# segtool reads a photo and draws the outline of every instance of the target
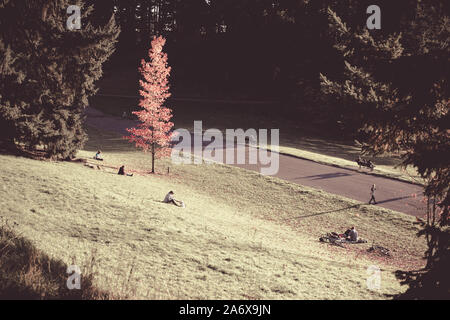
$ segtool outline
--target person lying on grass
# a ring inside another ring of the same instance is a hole
[[[101,157],[101,152],[102,151],[98,150],[94,157],[95,160],[101,161],[105,160]]]
[[[120,167],[118,174],[119,175],[121,175],[126,176],[124,175],[131,177],[134,175],[132,174],[126,174],[125,171],[125,166],[121,166],[123,167]]]
[[[174,198],[174,192],[172,191],[170,191],[166,196],[164,200],[163,199],[163,203],[169,204],[173,204],[179,207],[185,207],[185,205],[183,201],[179,201],[175,199]]]

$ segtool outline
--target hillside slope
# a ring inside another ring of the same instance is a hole
[[[425,243],[415,237],[416,228],[411,217],[383,209],[361,205],[356,202],[244,170],[220,165],[172,167],[170,175],[148,175],[148,156],[135,151],[115,134],[91,130],[91,139],[85,151],[79,153],[80,158],[90,159],[93,150],[101,146],[108,160],[95,170],[78,163],[62,163],[44,162],[6,155],[0,155],[0,182],[1,216],[19,224],[18,230],[44,252],[69,264],[83,265],[94,256],[97,262],[97,285],[118,295],[124,290],[129,291],[137,298],[164,299],[376,299],[402,291],[392,272],[398,268],[411,269],[421,265],[420,256],[424,249]],[[350,225],[356,225],[365,239],[390,247],[395,257],[387,259],[369,255],[366,250],[370,244],[344,248],[333,247],[317,242],[321,233],[329,231],[341,231]],[[367,268],[377,264],[382,270],[382,286],[379,292],[369,291],[366,286]],[[160,203],[169,190],[174,190],[177,197],[185,201],[188,207],[183,209]],[[117,176],[116,167],[123,163],[135,172],[134,178]],[[169,166],[169,162],[159,161],[160,172]]]

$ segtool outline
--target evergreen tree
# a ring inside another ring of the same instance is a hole
[[[323,91],[340,97],[361,116],[360,128],[367,138],[364,150],[375,155],[387,152],[402,152],[404,164],[415,166],[421,175],[429,182],[425,192],[429,197],[447,198],[450,176],[449,166],[450,156],[450,143],[448,131],[449,115],[449,92],[447,76],[449,48],[448,43],[450,28],[449,18],[445,13],[442,3],[436,1],[434,6],[418,3],[416,9],[416,19],[411,21],[395,34],[380,38],[364,29],[359,32],[351,29],[331,10],[329,10],[331,25],[336,37],[336,48],[342,53],[345,64],[345,75],[340,79],[332,80],[321,74]]]
[[[119,33],[113,17],[104,26],[91,23],[89,18],[94,8],[84,5],[83,1],[55,0],[16,1],[2,0],[0,5],[0,124],[2,141],[32,151],[41,150],[46,157],[58,159],[67,159],[73,157],[86,140],[86,135],[83,128],[83,113],[88,104],[88,98],[96,93],[95,83],[102,75],[102,65],[114,51],[114,46]],[[81,29],[72,31],[67,28],[67,7],[75,4],[81,8]]]
[[[389,35],[349,28],[333,10],[329,9],[330,25],[336,41],[336,46],[345,62],[345,74],[335,80],[321,74],[323,89],[325,93],[337,96],[355,112],[360,116],[360,129],[366,138],[364,151],[375,155],[387,152],[395,152],[403,155],[403,166],[412,165],[426,181],[425,194],[429,202],[427,213],[428,218],[419,235],[426,235],[429,250],[424,254],[428,264],[425,269],[415,272],[398,272],[399,277],[410,286],[406,296],[410,298],[448,298],[450,294],[450,282],[447,274],[450,266],[449,255],[450,155],[450,106],[448,81],[450,20],[446,3],[435,0],[426,2],[412,2],[414,12],[411,19],[398,19],[402,22],[398,32]]]

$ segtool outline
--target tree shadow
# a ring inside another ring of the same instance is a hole
[[[3,155],[11,156],[28,158],[40,160],[47,159],[46,155],[44,151],[36,150],[28,150],[24,147],[19,146],[14,144],[2,144],[0,141],[0,154]]]
[[[28,240],[16,234],[12,227],[6,224],[0,224],[0,300],[42,300],[49,299],[78,300],[107,299],[111,296],[109,294],[96,288],[93,284],[94,274],[89,271],[84,273],[81,279],[81,290],[69,290],[67,286],[67,280],[69,276],[67,272],[68,266],[63,262],[50,257],[40,251]]]
[[[344,208],[333,210],[321,212],[315,213],[308,215],[300,216],[294,217],[296,218],[286,219],[287,220],[292,220],[296,219],[313,217],[327,214],[340,212],[351,209],[356,209],[360,207],[361,205],[357,204],[359,205],[355,205]]]
[[[407,285],[408,289],[404,293],[396,295],[390,296],[398,300],[450,300],[450,279],[449,275],[450,267],[450,252],[449,247],[450,233],[449,229],[441,229],[437,227],[428,226],[419,232],[418,236],[425,235],[427,239],[428,249],[425,253],[425,259],[428,261],[426,267],[420,270],[408,271],[396,271],[396,277],[400,280],[402,285]]]
[[[320,180],[336,178],[350,176],[352,176],[352,174],[339,172],[335,172],[337,173],[332,173],[316,175],[311,176],[301,177],[295,178],[298,179],[305,179]]]
[[[412,198],[412,196],[402,196],[404,197],[399,197],[385,200],[377,202],[377,205],[382,204],[383,204],[396,201]]]

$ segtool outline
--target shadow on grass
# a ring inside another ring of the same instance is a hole
[[[7,146],[0,144],[0,154],[4,155],[13,156],[22,156],[22,153],[16,148],[12,146]]]
[[[13,144],[12,143],[8,144],[0,142],[0,154],[5,155],[19,157],[23,157],[35,159],[39,160],[43,160],[47,159],[45,152],[37,150],[28,150],[24,147],[19,145]]]
[[[67,287],[67,280],[69,276],[67,273],[67,265],[60,261],[51,258],[41,252],[28,240],[16,234],[12,227],[3,223],[0,227],[0,300],[50,300],[54,299],[73,300],[101,300],[110,299],[110,295],[96,288],[93,284],[93,274],[88,272],[81,279],[81,290],[69,290]]]
[[[305,218],[314,217],[327,214],[336,213],[351,209],[357,209],[361,207],[362,205],[363,204],[358,204],[356,205],[355,205],[344,208],[333,210],[315,213],[307,215],[302,216],[298,216],[294,218],[290,219],[285,219],[288,220],[292,220],[296,219]],[[405,196],[407,197],[403,197],[395,198],[391,199],[376,203],[378,204],[382,204],[395,201],[406,199],[410,198],[410,196]]]
[[[336,213],[351,209],[356,209],[360,207],[361,205],[357,204],[359,205],[355,205],[344,208],[333,210],[316,213],[310,214],[311,215],[298,216],[294,218],[290,219],[286,219],[288,220],[291,220],[303,218],[315,217],[318,216],[332,213]]]
[[[397,279],[400,279],[402,285],[409,286],[405,293],[389,297],[399,300],[450,300],[450,278],[448,274],[450,267],[450,228],[446,227],[428,226],[424,225],[422,230],[417,235],[426,237],[428,247],[424,257],[427,261],[426,267],[420,270],[406,271],[399,270],[395,272]]]
[[[399,197],[385,200],[377,202],[377,205],[382,204],[393,202],[406,199],[412,198],[412,196],[402,196],[404,197]]]
[[[298,179],[307,179],[318,180],[322,180],[336,178],[350,176],[352,176],[352,174],[336,172],[337,173],[332,173],[316,175],[304,177],[295,178]]]

